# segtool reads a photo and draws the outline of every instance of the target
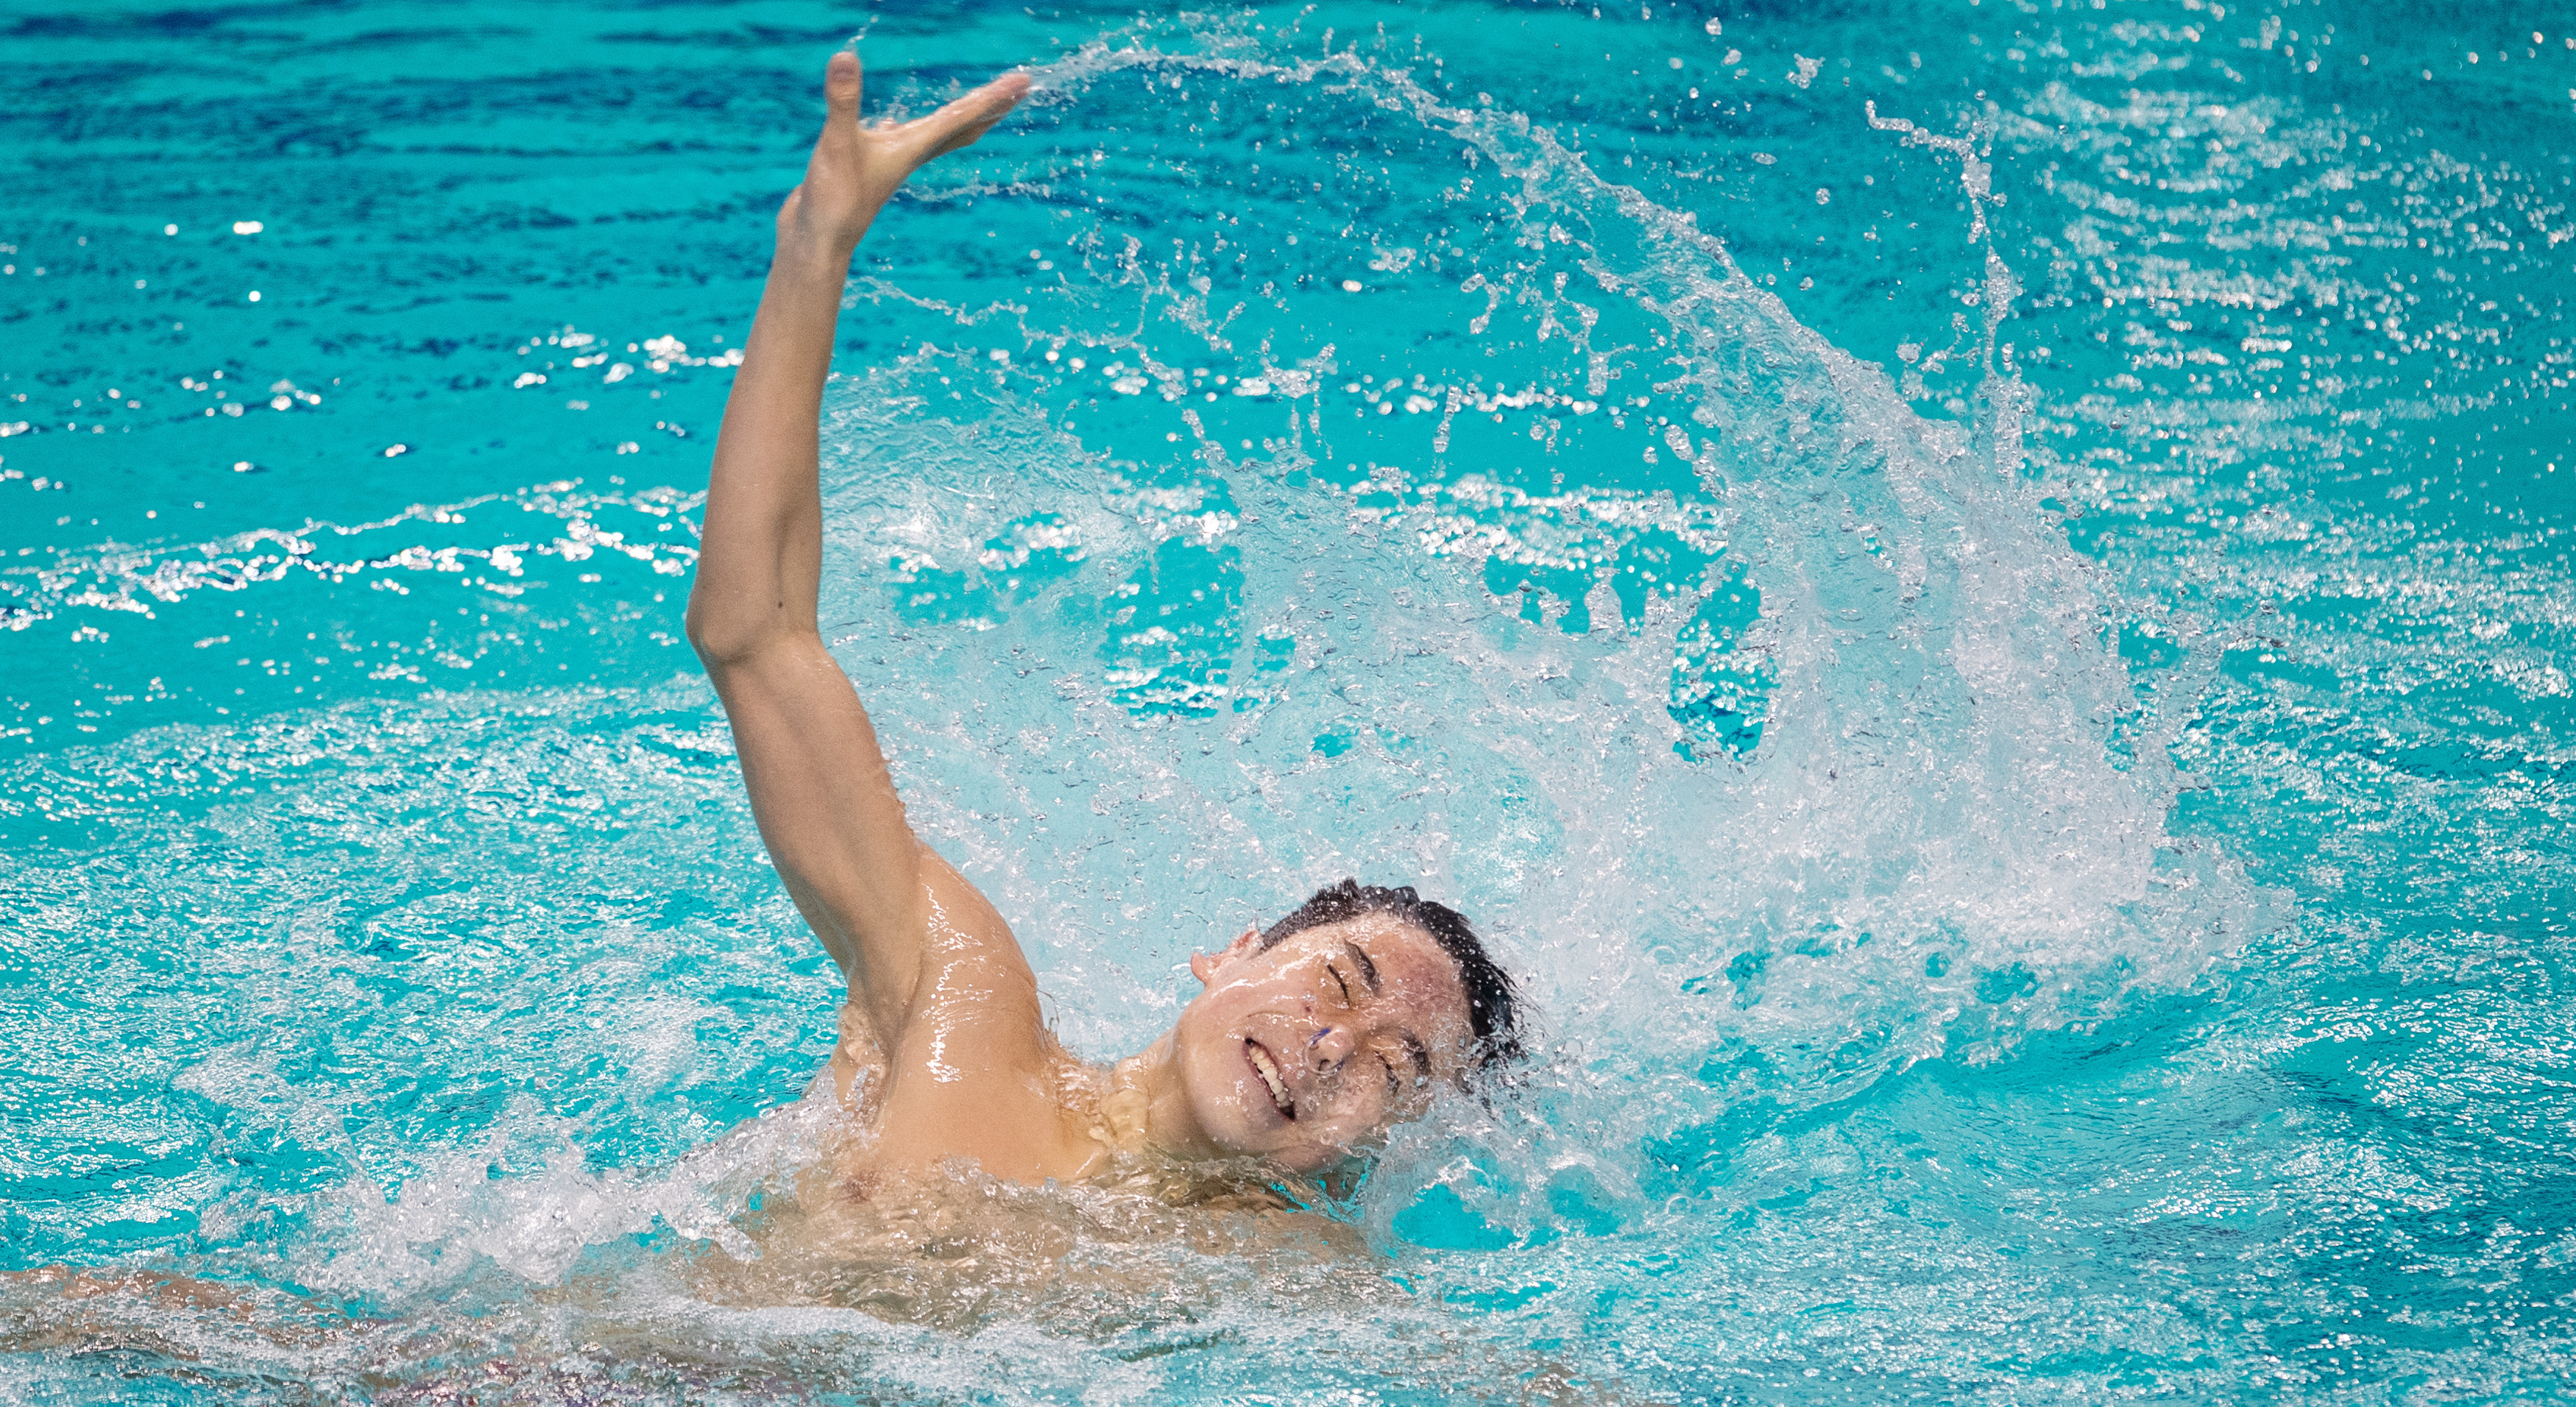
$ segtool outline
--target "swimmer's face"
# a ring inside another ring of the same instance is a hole
[[[1218,1146],[1302,1171],[1326,1166],[1391,1125],[1421,1113],[1437,1087],[1460,1080],[1470,1035],[1465,991],[1452,960],[1428,935],[1385,914],[1371,914],[1298,932],[1267,951],[1255,951],[1258,935],[1248,931],[1221,953],[1196,955],[1190,966],[1205,988],[1185,1009],[1174,1030],[1175,1053],[1187,1096],[1201,1130]]]

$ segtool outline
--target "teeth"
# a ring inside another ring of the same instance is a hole
[[[1275,1104],[1284,1115],[1293,1117],[1293,1106],[1278,1068],[1268,1053],[1258,1045],[1247,1043],[1247,1050],[1254,1067],[1266,1084]]]

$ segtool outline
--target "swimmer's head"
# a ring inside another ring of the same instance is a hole
[[[1205,988],[1184,1010],[1172,1033],[1173,1054],[1191,1115],[1209,1145],[1302,1171],[1325,1167],[1398,1122],[1420,1115],[1440,1085],[1461,1086],[1520,1052],[1514,987],[1461,915],[1406,888],[1363,887],[1346,878],[1265,930],[1248,929],[1219,953],[1196,955],[1190,966]]]

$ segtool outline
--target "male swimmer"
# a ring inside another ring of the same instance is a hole
[[[1008,926],[986,897],[911,830],[864,708],[819,636],[817,606],[822,550],[817,424],[838,314],[853,250],[899,184],[928,160],[976,142],[1029,91],[1025,75],[1006,75],[913,122],[861,125],[861,64],[845,51],[826,70],[827,117],[803,179],[776,217],[776,251],[716,444],[687,630],[728,715],[757,825],[790,896],[847,978],[838,1079],[869,1067],[865,1183],[970,1161],[993,1177],[1024,1183],[1095,1178],[1142,1159],[1180,1166],[1228,1160],[1295,1174],[1324,1170],[1519,1048],[1514,990],[1460,914],[1405,890],[1333,885],[1268,929],[1251,929],[1189,963],[1202,988],[1169,1031],[1141,1053],[1104,1071],[1065,1053],[1044,1024],[1034,975]]]

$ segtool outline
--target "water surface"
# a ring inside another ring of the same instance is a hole
[[[0,911],[0,1264],[202,1277],[240,1305],[11,1288],[0,1383],[31,1401],[398,1399],[1362,1400],[2548,1400],[2567,1395],[2576,1259],[2569,1068],[2567,569],[2576,28],[2546,7],[1986,3],[1856,6],[1315,5],[1158,19],[1116,9],[308,5],[14,11],[0,215]],[[1408,1129],[1310,1235],[1216,1216],[1188,1234],[1127,1203],[1029,1193],[997,1291],[901,1312],[859,1290],[734,1294],[702,1275],[765,1226],[826,1133],[804,1095],[831,1044],[832,971],[764,865],[715,702],[679,636],[708,447],[827,54],[863,22],[871,106],[916,110],[1007,64],[1036,65],[1038,97],[892,206],[855,266],[825,423],[826,633],[877,715],[918,822],[1014,922],[1076,1050],[1113,1059],[1169,1023],[1190,954],[1345,874],[1423,887],[1473,914],[1526,977],[1547,1029],[1525,1087]]]

